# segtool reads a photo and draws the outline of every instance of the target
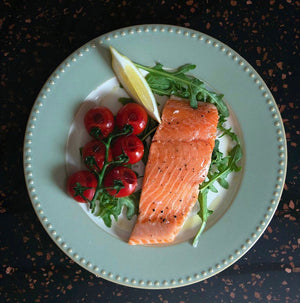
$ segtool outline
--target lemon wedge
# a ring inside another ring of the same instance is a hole
[[[135,101],[143,106],[151,117],[160,123],[161,123],[160,115],[155,98],[152,91],[143,75],[129,58],[125,56],[120,53],[114,48],[110,46],[110,49],[112,57],[112,67],[118,79],[123,86],[127,92]]]

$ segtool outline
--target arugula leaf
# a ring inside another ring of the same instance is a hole
[[[219,148],[220,142],[217,138],[215,141],[215,145],[212,153],[211,162],[211,166],[213,166],[215,164],[220,162],[223,157],[223,153],[221,152],[220,152]]]
[[[174,70],[170,71],[163,69],[163,65],[158,63],[153,67],[148,67],[138,63],[135,63],[136,66],[149,72],[145,77],[149,85],[153,92],[159,95],[168,95],[166,96],[175,95],[184,98],[190,99],[190,106],[197,109],[197,101],[202,101],[212,103],[217,107],[220,116],[225,117],[229,117],[229,111],[226,105],[222,99],[223,95],[208,91],[205,87],[204,82],[190,75],[186,75],[187,72],[196,68],[196,65],[190,64],[186,64]]]
[[[99,205],[99,211],[94,215],[101,217],[107,227],[111,227],[112,223],[112,215],[116,221],[118,221],[118,217],[121,213],[124,206],[126,207],[126,214],[128,221],[137,213],[137,209],[136,198],[134,194],[130,196],[120,198],[114,197],[108,194],[105,190],[98,195]]]
[[[218,137],[221,138],[226,135],[228,135],[231,139],[231,140],[236,142],[236,143],[240,144],[240,141],[237,135],[237,134],[232,131],[232,128],[226,129],[223,125],[224,122],[226,122],[226,119],[221,125],[219,122],[217,128],[221,131],[223,132],[221,136]]]
[[[228,175],[232,172],[238,172],[241,168],[237,163],[242,157],[242,150],[240,145],[238,143],[229,153],[227,157],[223,157],[223,153],[219,151],[219,140],[216,140],[214,149],[212,155],[212,159],[210,168],[209,172],[207,176],[207,181],[203,182],[200,186],[199,190],[198,200],[200,208],[198,214],[201,219],[201,224],[198,232],[195,237],[193,241],[193,245],[195,248],[198,244],[199,239],[202,233],[205,228],[208,217],[214,212],[207,208],[207,196],[209,189],[213,192],[218,192],[214,185],[213,185],[216,180],[223,188],[228,189],[230,185],[226,179]]]
[[[137,103],[131,98],[121,97],[117,100],[123,105],[125,105],[129,103]]]
[[[213,174],[211,178],[207,181],[202,183],[200,187],[201,191],[208,187],[216,181],[218,181],[222,187],[225,184],[224,179],[226,182],[226,177],[232,172],[237,172],[241,170],[241,168],[237,163],[242,157],[242,151],[241,146],[238,144],[230,151],[228,156],[221,159],[216,165],[218,169],[218,171]]]
[[[121,207],[126,206],[127,210],[126,212],[126,216],[128,220],[131,220],[134,215],[137,214],[137,205],[136,207],[138,200],[139,202],[139,195],[135,196],[135,194],[133,194],[133,195],[121,198],[119,198],[119,203],[121,203]]]
[[[199,240],[200,236],[205,228],[207,221],[208,217],[212,214],[212,211],[207,208],[207,200],[208,188],[205,189],[200,191],[198,196],[199,206],[200,204],[200,209],[198,213],[198,215],[201,219],[202,221],[200,227],[200,228],[193,241],[193,246],[196,247],[197,247]]]

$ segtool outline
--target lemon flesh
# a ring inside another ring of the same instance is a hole
[[[151,89],[148,84],[144,77],[131,60],[125,56],[121,54],[114,48],[110,46],[110,50],[112,55],[112,67],[118,79],[123,86],[127,92],[135,101],[143,106],[146,110],[150,116],[158,122],[161,123],[160,115],[158,110],[156,101]]]

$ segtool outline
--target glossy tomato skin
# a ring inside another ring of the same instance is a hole
[[[105,159],[105,156],[106,150],[105,146],[101,141],[97,140],[93,140],[89,142],[83,147],[82,154],[82,158],[84,162],[88,169],[97,171],[99,172],[103,167]],[[92,164],[92,165],[88,163],[89,161],[88,157],[94,157],[95,160],[97,164],[97,166]],[[109,150],[108,157],[108,161],[112,161],[112,153],[110,148]]]
[[[97,185],[97,180],[95,176],[91,172],[87,171],[78,171],[70,176],[68,179],[67,184],[67,190],[70,196],[78,202],[84,203],[88,202],[86,200],[79,195],[77,195],[75,190],[76,186],[78,189],[78,184],[83,187],[88,188],[88,189],[82,191],[83,196],[88,200],[92,200],[94,196]]]
[[[103,106],[98,106],[100,107],[93,108],[89,110],[86,114],[84,118],[84,122],[86,129],[90,135],[91,135],[97,139],[101,139],[105,138],[113,131],[114,127],[114,117],[111,111],[107,108]]]
[[[124,166],[117,166],[110,170],[106,175],[104,179],[104,187],[107,188],[107,192],[111,195],[115,197],[124,197],[129,195],[133,193],[135,190],[137,186],[137,177],[134,171]],[[124,188],[120,189],[118,193],[116,189],[109,189],[109,187],[113,187],[115,185],[115,181],[121,181],[124,187]]]
[[[148,118],[147,112],[146,111],[141,105],[134,103],[128,103],[121,108],[117,114],[116,119],[116,123],[121,130],[122,130],[124,126],[129,124],[133,127],[133,131],[132,134],[140,134],[145,128],[147,124]]]
[[[136,163],[142,159],[144,152],[144,146],[141,140],[135,135],[130,135],[128,136],[122,136],[117,138],[114,142],[112,146],[112,154],[114,158],[115,159],[123,153],[127,155],[129,159],[127,163],[132,164]]]

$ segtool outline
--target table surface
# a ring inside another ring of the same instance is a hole
[[[299,198],[300,194],[299,173],[299,79],[296,74],[296,60],[299,53],[299,18],[299,1],[250,1],[192,1],[95,1],[38,1],[2,1],[0,5],[0,140],[1,144],[0,195],[0,236],[0,258],[2,265],[0,276],[0,302],[198,302],[299,302],[300,269],[299,256]],[[201,31],[227,44],[248,61],[260,74],[272,92],[280,110],[286,130],[288,151],[288,170],[286,182],[279,206],[269,226],[253,248],[232,266],[210,279],[182,288],[162,290],[143,290],[121,286],[96,277],[69,259],[47,235],[35,214],[28,196],[23,175],[22,148],[26,123],[32,106],[39,91],[50,74],[69,54],[88,41],[109,31],[127,26],[147,23],[174,24]]]

